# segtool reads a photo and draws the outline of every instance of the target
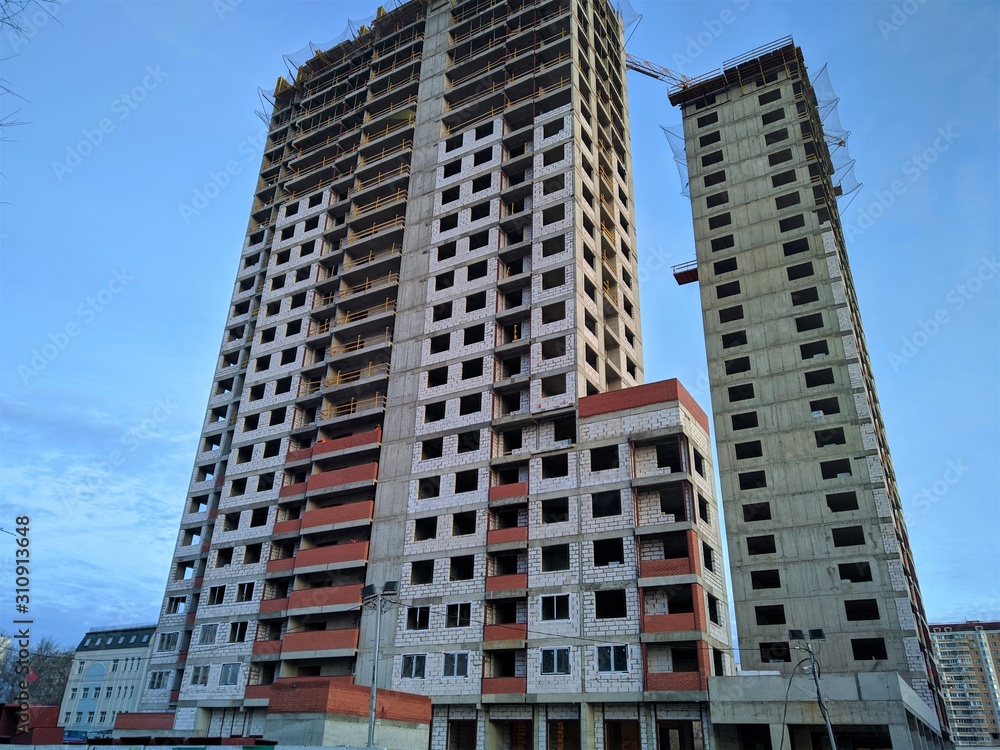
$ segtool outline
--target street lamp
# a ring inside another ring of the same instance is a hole
[[[381,620],[383,597],[395,595],[399,591],[399,581],[385,581],[380,590],[374,583],[364,586],[361,593],[363,602],[363,606],[374,605],[376,615],[374,645],[372,655],[372,677],[371,681],[367,748],[374,748],[374,736],[376,712],[378,661],[379,656]],[[392,600],[387,600],[389,604],[395,604],[399,602]]]
[[[801,629],[790,629],[788,634],[790,641],[800,641],[804,645],[791,647],[797,650],[805,650],[808,654],[810,666],[816,689],[818,704],[825,723],[831,750],[838,750],[828,712],[822,697],[817,664],[811,642],[825,640],[825,631],[821,629],[808,629],[808,641]]]

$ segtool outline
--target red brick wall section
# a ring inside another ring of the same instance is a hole
[[[579,402],[579,416],[583,418],[676,401],[680,402],[706,431],[710,430],[708,416],[677,379],[670,379],[581,398]]]
[[[317,442],[313,447],[312,452],[313,456],[336,451],[369,444],[381,442],[381,428],[377,427],[373,430],[332,440]]]
[[[315,713],[367,717],[369,713],[370,689],[333,678],[292,678],[280,679],[273,683],[268,709],[269,713]],[[393,721],[430,724],[431,704],[428,697],[396,691],[380,690],[377,692],[376,711],[377,718]]]
[[[520,482],[511,484],[491,486],[489,490],[489,500],[497,500],[528,495],[528,482]]]
[[[378,472],[378,462],[374,462],[365,464],[338,469],[311,475],[307,481],[307,490],[314,490],[359,482],[375,480]]]
[[[158,730],[173,729],[174,713],[120,713],[115,719],[114,730]]]

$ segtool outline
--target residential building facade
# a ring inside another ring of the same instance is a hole
[[[728,616],[706,415],[676,381],[643,384],[637,262],[622,20],[606,0],[414,0],[378,14],[354,36],[301,65],[293,83],[279,78],[261,172],[156,636],[142,710],[164,715],[145,724],[168,736],[287,738],[288,724],[272,713],[294,685],[370,685],[376,628],[361,588],[399,581],[395,607],[382,616],[377,685],[430,697],[432,748],[503,747],[701,747],[707,732],[707,679],[731,671]]]
[[[59,714],[59,726],[64,728],[66,738],[82,739],[110,737],[118,714],[137,711],[145,684],[155,625],[133,625],[117,627],[96,628],[87,632],[75,652]]]
[[[1000,622],[967,621],[963,623],[935,624],[930,625],[932,643],[938,662],[945,702],[954,743],[960,746],[997,746],[1000,742],[1000,637]]]

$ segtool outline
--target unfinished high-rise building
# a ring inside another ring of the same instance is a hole
[[[945,722],[928,630],[868,354],[837,205],[839,189],[830,152],[842,146],[824,127],[822,111],[799,49],[789,38],[725,63],[722,69],[673,88],[670,101],[682,108],[697,261],[675,270],[679,282],[699,282],[703,313],[723,505],[725,509],[740,659],[743,670],[774,670],[793,675],[807,644],[819,651],[822,674],[894,673],[930,708],[927,717],[913,701],[892,720],[867,722],[894,726],[892,743],[901,747],[908,722],[926,732]],[[888,742],[884,727],[849,730],[869,733],[874,743]]]
[[[452,748],[701,747],[707,728],[707,681],[731,670],[728,616],[706,415],[675,380],[644,385],[622,18],[607,0],[413,0],[385,12],[278,83],[261,172],[156,636],[143,708],[120,736],[264,737],[298,745],[363,742],[378,620],[362,591],[383,592],[378,677],[378,745],[413,747]]]

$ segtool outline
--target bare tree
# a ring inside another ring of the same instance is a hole
[[[17,638],[6,632],[0,632],[0,703],[18,703],[23,682],[27,684],[30,703],[40,705],[60,705],[74,660],[73,649],[57,643],[54,639],[47,637],[32,642],[28,648],[28,660],[23,662]]]
[[[30,19],[26,21],[24,16],[30,8],[35,7],[45,14],[49,18],[58,22],[54,15],[53,10],[59,4],[60,0],[0,0],[0,32],[4,33],[7,41],[15,41],[27,38],[32,27]],[[12,126],[25,124],[13,118],[18,114],[19,110],[15,110],[8,114],[0,115],[0,140],[7,140],[2,135],[3,131]],[[0,97],[11,96],[23,101],[27,101],[24,97],[16,93],[8,80],[0,77]]]

